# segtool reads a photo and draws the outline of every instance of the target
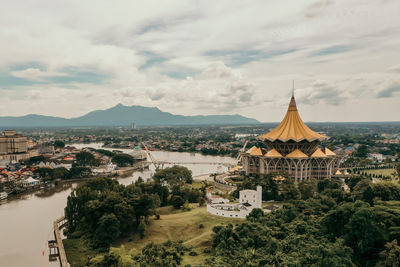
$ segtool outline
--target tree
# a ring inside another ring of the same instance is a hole
[[[45,180],[52,180],[53,178],[53,169],[47,168],[38,168],[33,171],[33,173],[37,174],[38,176]]]
[[[96,159],[92,153],[86,151],[82,151],[77,154],[76,155],[76,165],[79,166],[83,166],[85,167],[90,166],[98,166],[100,162]]]
[[[373,196],[385,201],[396,200],[400,200],[400,185],[396,183],[390,182],[378,182],[380,183],[372,184],[372,186]]]
[[[359,182],[356,185],[353,190],[352,195],[355,200],[362,200],[370,204],[371,206],[373,203],[374,193],[372,189],[372,184],[369,179],[364,179]]]
[[[198,201],[199,205],[199,206],[203,206],[204,205],[206,201],[204,197],[199,197]]]
[[[120,223],[117,218],[114,214],[104,214],[100,219],[97,226],[94,237],[95,237],[96,246],[102,247],[109,246],[112,242],[118,238],[121,232],[120,231]]]
[[[67,206],[65,209],[65,216],[68,222],[67,234],[68,238],[84,236],[95,247],[107,247],[120,235],[129,231],[136,230],[142,218],[146,223],[148,217],[155,214],[160,202],[158,195],[155,193],[142,192],[141,187],[135,184],[127,186],[121,185],[115,180],[104,178],[96,178],[98,179],[89,180],[84,183],[79,185],[70,195],[67,200]]]
[[[73,178],[80,178],[87,177],[91,175],[91,169],[86,167],[72,167],[70,170],[70,177]]]
[[[395,165],[395,169],[397,174],[397,177],[400,178],[400,163],[399,163]],[[400,154],[399,152],[399,156],[400,158]]]
[[[333,179],[329,179],[327,178],[323,180],[319,182],[318,181],[317,188],[319,193],[323,192],[326,189],[337,189],[341,188],[341,181]]]
[[[362,145],[356,150],[355,155],[356,157],[365,158],[366,158],[368,153],[369,153],[369,150],[367,146],[366,145]]]
[[[57,148],[64,148],[65,147],[65,143],[64,142],[60,140],[56,140],[54,143],[54,147]]]
[[[53,169],[53,174],[52,174],[54,179],[67,179],[71,177],[71,175],[69,171],[64,167],[60,167]]]
[[[152,242],[148,243],[142,250],[140,255],[138,255],[137,260],[140,266],[146,267],[159,266],[181,266],[182,256],[185,252],[190,250],[181,243],[179,242],[166,241],[168,242],[161,244],[155,244]]]
[[[143,239],[143,238],[145,235],[146,228],[146,224],[145,224],[144,220],[141,220],[139,225],[138,227],[138,231],[141,239]]]
[[[299,192],[300,190],[301,199],[305,200],[313,197],[317,190],[316,182],[314,181],[302,181],[297,184],[298,186]]]
[[[113,156],[112,161],[113,163],[117,164],[118,167],[124,167],[130,165],[132,165],[134,161],[133,157],[130,155],[122,153],[120,153]]]
[[[183,205],[185,201],[184,200],[181,196],[173,195],[171,198],[170,202],[173,206],[175,209],[179,209]]]
[[[153,177],[154,181],[161,184],[165,183],[172,187],[176,185],[181,186],[187,183],[191,184],[193,182],[192,173],[190,170],[185,167],[175,165],[175,166],[163,169],[156,172]]]
[[[37,164],[44,161],[45,159],[46,158],[42,155],[38,155],[40,156],[36,156],[29,158],[28,164],[30,164],[28,165]]]
[[[246,219],[250,221],[256,221],[260,219],[262,217],[264,217],[264,213],[262,209],[256,208],[257,209],[253,209],[249,214],[250,215],[247,215]]]
[[[386,243],[385,248],[379,255],[381,260],[377,263],[376,267],[399,267],[400,265],[400,246],[398,246],[397,240],[394,240],[391,242]]]
[[[284,200],[290,200],[299,199],[300,197],[300,192],[295,183],[292,181],[288,179],[286,179],[282,184],[281,188],[282,192],[282,197],[283,195]]]

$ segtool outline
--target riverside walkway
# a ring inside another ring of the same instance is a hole
[[[66,220],[64,216],[63,216],[55,220],[53,224],[54,228],[54,232],[55,240],[53,241],[49,241],[49,245],[50,253],[52,249],[57,249],[58,251],[58,255],[61,267],[70,267],[70,265],[68,262],[63,244],[61,234],[61,230],[65,225],[67,221]]]

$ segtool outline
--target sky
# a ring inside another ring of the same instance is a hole
[[[93,110],[109,108],[118,104],[157,107],[164,111],[184,115],[239,114],[266,122],[276,122],[282,119],[289,103],[293,80],[298,108],[303,121],[400,121],[400,0],[341,0],[303,1],[299,0],[225,1],[188,0],[174,1],[107,1],[2,0],[0,12],[0,116],[18,116],[28,114],[38,114],[70,118],[82,115]]]

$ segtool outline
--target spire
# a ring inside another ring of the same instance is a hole
[[[293,80],[292,93],[292,97],[294,97],[294,80]]]
[[[294,79],[293,81],[292,94],[288,110],[291,111],[297,111],[296,100],[295,102],[294,91]]]
[[[293,83],[292,96],[290,102],[287,113],[281,123],[274,129],[268,133],[261,136],[258,138],[265,139],[272,141],[279,140],[285,142],[291,140],[298,142],[304,140],[306,140],[310,142],[316,140],[321,140],[326,137],[311,130],[301,119],[298,112],[296,103],[294,95],[294,81]]]

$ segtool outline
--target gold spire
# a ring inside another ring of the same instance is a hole
[[[308,127],[302,120],[299,115],[298,112],[294,95],[292,95],[288,109],[286,114],[284,118],[280,124],[274,129],[268,133],[263,135],[259,136],[260,139],[266,139],[272,141],[279,140],[285,142],[291,140],[298,142],[304,140],[306,140],[310,142],[316,140],[321,140],[325,138],[325,136],[315,132]]]

